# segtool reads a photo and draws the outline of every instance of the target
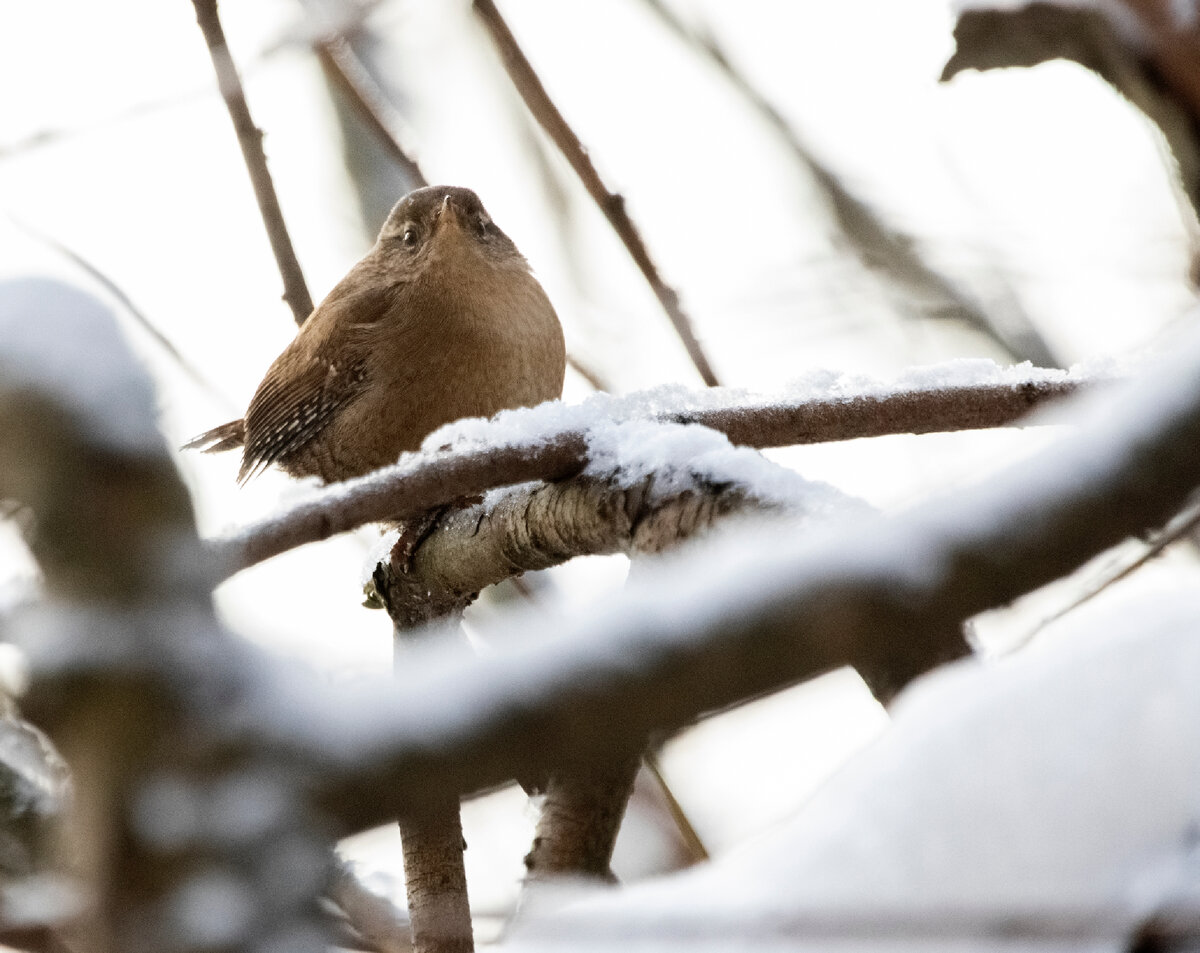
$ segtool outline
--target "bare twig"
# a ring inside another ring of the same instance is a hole
[[[589,365],[583,362],[577,357],[568,352],[567,357],[568,366],[577,373],[595,390],[601,392],[611,392],[611,389],[595,370]]]
[[[475,948],[464,861],[465,845],[458,792],[443,790],[414,809],[397,810],[414,953],[470,953]],[[438,636],[451,638],[461,647],[468,645],[460,625],[462,601],[440,599],[441,593],[428,590],[408,570],[413,546],[418,546],[436,517],[424,515],[406,525],[390,557],[376,569],[377,594],[393,622],[394,659],[397,671],[402,671],[410,650]],[[382,583],[386,572],[390,586]]]
[[[1049,625],[1090,601],[1115,584],[1126,578],[1159,556],[1170,546],[1192,533],[1200,524],[1200,504],[1195,504],[1176,516],[1146,547],[1135,559],[1118,569],[1067,605],[1041,621],[1025,639],[1030,639]]]
[[[238,73],[227,45],[219,17],[217,0],[192,0],[198,23],[206,41],[220,90],[235,130],[259,208],[284,286],[283,298],[291,308],[296,324],[302,324],[313,310],[313,303],[286,227],[262,146],[262,132],[253,122]]]
[[[667,804],[669,812],[686,847],[692,863],[699,863],[709,860],[711,856],[685,810],[679,802],[666,778],[656,753],[650,750],[644,756],[645,766],[653,777],[660,792]]]
[[[391,158],[416,188],[425,187],[428,183],[417,161],[403,145],[397,132],[393,108],[343,36],[314,42],[314,49],[323,69],[330,80],[346,97],[362,120],[385,148]]]
[[[568,161],[586,189],[606,217],[647,281],[669,318],[699,374],[707,385],[716,387],[719,383],[680,303],[676,292],[662,278],[652,260],[639,232],[626,211],[624,198],[606,188],[583,145],[554,103],[492,0],[474,0],[473,7],[490,34],[499,52],[506,71],[531,112]]]
[[[419,814],[401,815],[399,823],[402,843],[408,903],[411,920],[414,953],[471,953],[474,948],[463,856],[465,844],[461,825],[459,796],[454,792],[443,792],[436,805],[427,801]]]
[[[451,451],[416,458],[351,482],[275,517],[210,544],[226,573],[231,574],[286,551],[378,520],[413,516],[458,498],[473,496],[495,487],[533,480],[558,480],[577,474],[587,463],[587,438],[583,432],[569,430],[544,434],[521,443],[481,450]],[[995,427],[1013,423],[1038,404],[1074,392],[1079,385],[1071,380],[1009,384],[970,385],[900,391],[885,395],[765,402],[761,405],[679,412],[660,419],[678,423],[698,423],[722,432],[735,444],[764,448],[904,433],[926,433]]]

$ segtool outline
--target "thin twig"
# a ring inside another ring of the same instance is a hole
[[[607,189],[594,166],[585,148],[554,103],[492,0],[474,0],[473,8],[488,30],[498,50],[507,73],[530,111],[570,164],[584,186],[606,217],[647,281],[671,321],[689,356],[704,382],[710,386],[718,386],[718,381],[679,301],[678,294],[662,278],[652,260],[639,232],[626,211],[624,197]]]
[[[313,303],[286,227],[262,146],[262,132],[255,124],[251,116],[236,66],[229,51],[219,17],[217,0],[192,0],[198,23],[206,41],[220,90],[235,130],[260,211],[284,286],[283,298],[291,308],[296,324],[303,324],[313,309]]]
[[[567,365],[578,374],[595,390],[599,392],[611,392],[611,388],[593,368],[568,352],[567,357]]]
[[[1191,506],[1175,517],[1147,546],[1139,556],[1104,579],[1070,603],[1041,621],[1020,643],[1024,644],[1051,624],[1090,601],[1115,584],[1128,577],[1164,552],[1168,547],[1181,540],[1200,525],[1200,503]]]
[[[392,159],[415,188],[425,187],[428,183],[417,161],[402,144],[396,129],[395,111],[343,36],[329,39],[316,40],[313,48],[323,69],[330,80],[345,96],[362,120],[385,148]]]
[[[648,750],[643,757],[646,768],[655,780],[660,792],[667,804],[668,810],[685,845],[693,864],[706,862],[711,856],[686,812],[676,797],[663,772],[657,754]]]
[[[566,429],[509,445],[414,456],[395,466],[339,485],[332,491],[210,545],[224,572],[229,575],[305,543],[322,540],[370,522],[414,516],[455,499],[474,496],[492,488],[526,481],[564,479],[578,473],[587,463],[587,436],[581,431]],[[678,412],[658,418],[664,422],[701,424],[726,434],[734,444],[762,448],[786,446],[905,433],[916,434],[1008,426],[1040,403],[1075,392],[1079,382],[1063,380],[1009,384],[969,385],[899,391],[881,395],[765,402],[761,405]]]

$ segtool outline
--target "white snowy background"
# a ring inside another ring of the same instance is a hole
[[[809,2],[674,3],[704,21],[815,153],[917,240],[928,257],[988,305],[1018,302],[1064,363],[1123,366],[1188,319],[1186,228],[1152,127],[1097,78],[1072,64],[935,81],[953,46],[946,0]],[[732,868],[691,877],[781,876],[769,845],[784,822],[800,851],[787,877],[828,877],[820,896],[850,902],[883,888],[843,872],[872,868],[883,883],[913,849],[911,820],[965,811],[947,831],[977,831],[980,841],[956,846],[956,866],[993,854],[1008,842],[994,810],[1022,815],[1052,801],[1040,785],[1057,778],[1065,814],[1037,814],[1046,851],[1025,858],[1037,884],[1084,882],[1095,866],[1054,849],[1124,825],[1141,789],[1119,785],[1175,721],[1196,722],[1185,692],[1197,661],[1182,639],[1166,636],[1160,722],[1121,720],[1163,674],[1150,669],[1130,684],[1110,675],[1132,649],[1128,620],[1153,615],[1169,633],[1194,628],[1196,562],[1187,550],[1172,553],[1087,609],[1088,626],[1042,656],[940,676],[898,711],[895,731],[856,676],[844,671],[707,720],[671,742],[661,755],[668,781],[716,856],[761,838]],[[49,273],[107,293],[38,235],[66,245],[118,284],[207,382],[202,388],[127,314],[128,335],[156,378],[163,430],[171,444],[240,414],[267,365],[295,332],[204,46],[187,0],[49,1],[0,7],[0,89],[0,150],[0,278]],[[1004,358],[984,336],[899,312],[876,280],[837,246],[817,189],[768,128],[709,66],[659,25],[638,0],[513,0],[502,7],[544,81],[614,190],[622,191],[662,272],[680,291],[718,374],[726,385],[766,392],[833,372],[889,381],[910,367],[960,358]],[[548,147],[530,135],[491,48],[464,3],[389,0],[370,19],[388,42],[410,136],[429,180],[471,186],[534,265],[564,321],[569,348],[621,392],[699,383],[658,307],[603,221]],[[311,291],[317,300],[368,246],[321,73],[305,42],[314,21],[291,0],[222,5],[223,18]],[[387,671],[392,654],[387,618],[360,608],[360,570],[375,536],[368,530],[299,550],[238,575],[216,592],[219,609],[232,629],[343,681]],[[888,511],[991,472],[1060,438],[1058,427],[864,441],[768,453],[798,473]],[[516,788],[467,803],[464,813],[473,904],[483,913],[504,911],[515,896],[534,816]],[[203,535],[215,535],[274,512],[311,489],[270,473],[238,489],[235,459],[179,454]],[[583,560],[554,572],[553,598],[568,612],[622,586],[628,565],[618,558]],[[668,863],[674,848],[653,821],[635,810],[614,867],[633,880]],[[1078,591],[1065,585],[1027,600],[1022,611],[979,621],[983,638],[1019,641]],[[1098,696],[1106,706],[1062,747],[1112,755],[1092,772],[1055,764],[1061,751],[1036,727],[1083,711]],[[382,830],[345,845],[380,890],[397,886],[396,836]],[[13,528],[0,525],[0,603],[32,577]],[[852,801],[904,759],[927,766],[886,808]],[[983,750],[1011,769],[1001,801],[982,800],[978,788],[994,776],[970,767]],[[971,902],[1019,880],[1022,871],[1005,868],[959,884]],[[1000,737],[995,709],[1006,692],[1029,692],[1022,723]],[[960,741],[940,747],[927,728],[941,707],[963,712]],[[956,877],[932,866],[893,899],[927,898]],[[1064,670],[1095,665],[1096,674],[1065,692],[1036,692]],[[1073,791],[1114,788],[1093,813],[1079,812]],[[687,882],[654,895],[687,919]],[[796,814],[812,791],[873,739],[876,744]],[[1127,835],[1143,845],[1171,834],[1132,825]],[[581,402],[591,388],[569,374],[565,401]],[[570,214],[564,229],[549,198],[557,187]],[[1114,852],[1104,876],[1129,878],[1129,868]],[[1192,749],[1173,777],[1197,780]],[[481,629],[501,608],[484,604],[473,617]],[[1077,639],[1093,639],[1087,660],[1070,654]]]

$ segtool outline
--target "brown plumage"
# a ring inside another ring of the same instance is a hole
[[[211,452],[242,447],[241,482],[273,463],[296,477],[314,475],[327,482],[347,479],[394,462],[402,451],[417,449],[426,435],[443,424],[465,416],[489,416],[503,409],[531,405],[560,396],[566,367],[562,331],[552,305],[512,241],[491,221],[474,191],[437,185],[411,192],[393,208],[374,246],[331,291],[268,370],[243,419],[214,428],[185,445]]]

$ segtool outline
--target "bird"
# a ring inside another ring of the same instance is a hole
[[[426,436],[442,425],[464,417],[491,416],[502,410],[533,405],[561,397],[566,360],[563,330],[548,296],[512,240],[494,223],[474,191],[457,186],[430,186],[408,193],[391,210],[374,245],[319,304],[265,374],[243,417],[207,431],[183,446],[211,453],[241,448],[240,484],[273,464],[294,477],[316,477],[325,484],[346,480],[394,463],[404,451],[417,450]]]

